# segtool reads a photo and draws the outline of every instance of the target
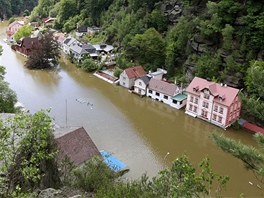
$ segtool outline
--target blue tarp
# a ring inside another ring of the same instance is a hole
[[[117,172],[126,167],[127,166],[112,155],[106,151],[102,150],[104,151],[100,151],[100,153],[104,159],[104,161],[107,165],[109,167],[114,171]]]

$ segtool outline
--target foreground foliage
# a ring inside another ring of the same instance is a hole
[[[258,142],[259,146],[259,148],[253,148],[255,147],[245,145],[237,141],[227,138],[222,135],[213,132],[212,137],[214,141],[217,145],[219,147],[224,151],[228,153],[241,160],[243,163],[246,169],[252,171],[258,180],[263,183],[264,181],[264,152],[264,136],[259,134],[255,134],[254,137],[257,142]]]
[[[177,159],[176,159],[171,168],[160,171],[158,175],[150,180],[146,175],[142,176],[140,180],[136,181],[127,182],[118,182],[110,188],[100,189],[96,195],[96,197],[162,197],[198,197],[203,196],[216,197],[221,195],[221,191],[228,181],[228,177],[215,174],[212,170],[208,159],[204,159],[199,166],[200,170],[196,170],[192,164],[191,164],[186,156],[183,156]]]
[[[51,125],[51,118],[43,110],[32,115],[28,114],[19,114],[5,120],[0,120],[0,129],[1,133],[0,138],[0,157],[1,165],[0,170],[2,176],[0,182],[0,192],[1,196],[8,197],[17,193],[32,191],[37,188],[53,187],[58,186],[59,182],[58,174],[56,164],[54,160],[57,152],[54,141]]]
[[[5,81],[4,82],[5,68],[2,66],[0,66],[0,113],[13,113],[16,111],[15,106],[14,108],[16,101],[17,103],[17,98],[15,92],[9,88],[9,84]],[[0,46],[0,56],[1,56],[3,51],[2,46]]]

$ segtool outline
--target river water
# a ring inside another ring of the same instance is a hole
[[[151,177],[157,174],[158,171],[167,166],[170,166],[173,161],[182,154],[188,155],[192,163],[197,164],[203,157],[209,157],[214,171],[222,175],[226,175],[230,176],[230,180],[224,193],[225,196],[237,196],[242,193],[247,197],[259,197],[264,196],[264,192],[255,185],[259,184],[261,186],[251,173],[245,170],[241,162],[220,150],[212,141],[208,136],[213,132],[223,133],[228,136],[250,145],[256,144],[252,137],[252,134],[242,129],[238,131],[233,129],[224,130],[198,119],[186,115],[183,110],[176,110],[164,104],[152,100],[148,98],[141,98],[128,92],[125,88],[111,85],[77,68],[73,65],[67,62],[63,61],[58,71],[39,71],[29,70],[24,67],[25,58],[11,50],[10,46],[4,43],[6,23],[2,22],[0,25],[0,43],[3,47],[3,54],[0,58],[0,64],[6,67],[7,72],[5,79],[9,82],[11,87],[17,94],[18,100],[24,104],[26,108],[33,113],[41,109],[51,108],[51,115],[59,125],[63,127],[76,126],[83,126],[87,131],[99,149],[100,150],[106,150],[113,154],[130,168],[127,178],[139,178],[143,173],[147,173]],[[93,105],[93,108],[85,103],[81,103],[76,100],[82,98]],[[249,182],[253,182],[252,186]]]

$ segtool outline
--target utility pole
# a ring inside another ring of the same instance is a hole
[[[67,98],[65,101],[66,109],[65,107],[66,111],[65,119],[66,123],[66,129],[68,126],[67,122],[68,122],[67,109]]]

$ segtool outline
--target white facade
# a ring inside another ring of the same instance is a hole
[[[148,88],[147,87],[147,91],[146,95],[151,98],[158,101],[162,102],[174,108],[179,109],[186,105],[186,99],[182,100],[183,101],[179,101],[175,99],[173,98],[178,95],[183,95],[178,92],[176,93],[174,97],[172,96],[166,95],[166,94],[155,91]]]
[[[147,84],[140,78],[139,78],[135,80],[134,88],[134,92],[142,96],[146,95],[147,89]]]
[[[134,85],[135,79],[136,78],[133,78],[129,79],[125,71],[124,71],[120,74],[119,83],[120,85],[129,89]]]

